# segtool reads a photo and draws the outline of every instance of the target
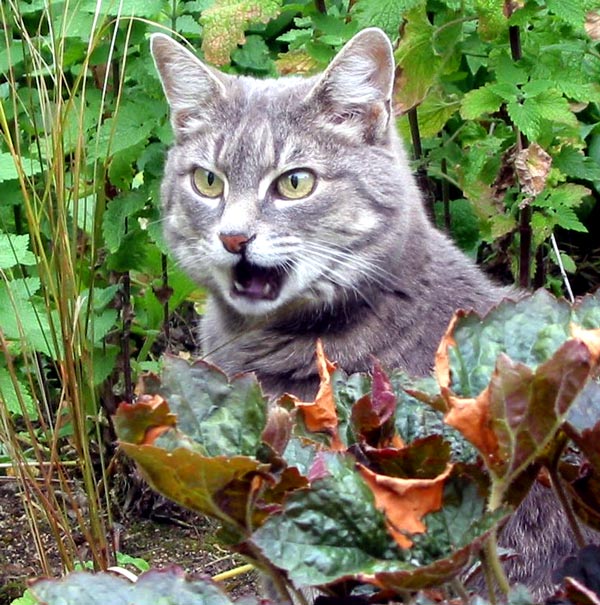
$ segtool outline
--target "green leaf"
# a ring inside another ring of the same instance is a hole
[[[461,108],[460,112],[462,117],[467,120],[471,120],[481,118],[483,114],[493,113],[498,111],[503,101],[502,97],[493,91],[488,85],[472,90],[465,94],[461,103]]]
[[[572,183],[566,183],[550,190],[546,195],[538,196],[534,201],[535,207],[560,209],[558,208],[565,207],[571,208],[579,206],[582,202],[583,198],[591,194],[590,190],[586,187]]]
[[[264,39],[260,36],[254,35],[246,36],[246,41],[242,47],[234,50],[231,56],[233,61],[240,67],[257,72],[272,72],[274,69],[274,63],[270,55],[270,51]]]
[[[564,146],[557,155],[553,157],[553,166],[559,169],[564,175],[591,181],[600,181],[600,165],[592,157],[587,157],[581,152],[570,146]]]
[[[377,2],[358,2],[354,4],[351,13],[359,24],[361,28],[370,27],[378,27],[384,30],[391,40],[395,40],[398,37],[404,16],[407,12],[419,6],[424,7],[426,3],[422,0],[380,0]]]
[[[15,159],[10,152],[0,152],[0,182],[6,181],[19,178],[19,176],[32,176],[42,172],[42,167],[40,163],[37,159],[29,158],[21,156],[17,159]]]
[[[493,41],[508,29],[508,21],[504,13],[504,0],[475,0],[475,7],[479,20],[478,31],[483,41]]]
[[[439,133],[444,127],[450,118],[456,113],[459,108],[459,102],[454,98],[450,98],[446,97],[441,89],[437,87],[431,91],[417,109],[417,115],[420,132],[423,137],[430,137]]]
[[[560,92],[554,89],[548,89],[534,97],[536,106],[541,118],[556,122],[577,126],[578,122],[576,117],[570,108],[568,101],[564,98]]]
[[[17,235],[2,233],[0,231],[0,269],[9,269],[17,264],[32,265],[36,265],[36,258],[29,249],[29,235]]]
[[[386,559],[391,570],[409,569],[414,567],[402,562],[402,556],[387,531],[383,514],[376,509],[372,492],[354,468],[355,463],[353,458],[332,454],[322,454],[321,461],[326,467],[326,476],[312,482],[310,490],[298,492],[289,496],[281,514],[272,516],[252,535],[252,541],[269,559],[288,572],[291,579],[299,585],[319,585],[329,583],[349,574],[367,573],[375,569],[380,562]]]
[[[217,585],[206,579],[187,580],[182,569],[173,566],[160,570],[151,570],[140,575],[135,583],[113,573],[100,573],[74,572],[59,580],[45,579],[37,580],[30,586],[30,590],[38,601],[46,605],[111,605],[126,605],[131,602],[140,605],[177,605],[181,603],[188,605],[232,605],[232,601],[221,590]]]
[[[556,209],[556,221],[557,225],[565,229],[583,233],[587,233],[588,231],[587,227],[580,221],[573,209],[564,206]]]
[[[163,0],[123,0],[118,3],[110,3],[98,5],[96,0],[85,0],[78,8],[83,11],[89,12],[95,14],[98,10],[100,14],[115,17],[115,16],[126,17],[132,16],[152,19],[156,19],[160,14],[163,8]]]
[[[110,252],[115,253],[122,245],[127,231],[127,227],[132,225],[135,221],[134,217],[148,202],[148,197],[144,189],[136,189],[110,201],[104,213],[102,220],[102,232],[106,246]]]
[[[6,338],[30,346],[35,350],[42,352],[56,360],[57,355],[52,338],[52,331],[46,308],[32,296],[40,287],[40,280],[36,278],[27,278],[0,283],[0,325]]]
[[[531,141],[536,141],[540,133],[542,117],[537,103],[534,100],[528,99],[522,103],[518,101],[511,101],[507,103],[507,110],[511,119],[516,127]]]
[[[7,368],[0,367],[0,402],[5,405],[11,415],[19,416],[20,417],[25,415],[31,420],[36,420],[38,417],[38,410],[35,402],[32,397],[28,387],[18,376],[16,388],[12,381],[11,376]]]
[[[411,10],[405,15],[406,21],[403,34],[395,54],[396,61],[402,72],[397,84],[399,88],[396,99],[404,112],[420,103],[426,96],[429,90],[437,80],[438,71],[442,64],[441,57],[437,55],[434,49],[434,37],[435,27],[430,23],[423,6]]]
[[[237,376],[230,380],[221,371],[207,363],[198,361],[190,365],[187,361],[173,357],[166,357],[164,361],[163,378],[160,393],[169,403],[171,409],[177,416],[179,429],[202,446],[203,450],[209,455],[255,455],[261,442],[261,437],[266,421],[266,400],[255,377],[249,374]]]
[[[569,327],[573,312],[567,301],[557,299],[544,290],[539,290],[532,295],[515,302],[508,300],[501,303],[482,319],[476,314],[468,314],[460,317],[453,334],[457,346],[450,348],[452,382],[451,387],[453,391],[463,397],[475,397],[488,385],[498,357],[502,351],[513,360],[521,362],[534,369],[553,355],[569,336]]]
[[[547,0],[548,9],[562,20],[570,25],[572,25],[582,30],[586,17],[584,8],[581,0]]]
[[[121,442],[120,446],[126,454],[135,460],[142,474],[151,487],[163,495],[185,507],[220,520],[229,525],[237,526],[222,498],[228,498],[230,503],[244,506],[251,493],[251,478],[257,473],[268,469],[267,465],[261,465],[257,460],[243,456],[225,456],[207,457],[192,449],[192,444],[174,432],[169,432],[169,438],[163,436],[160,448],[149,445],[137,445]],[[237,485],[244,484],[245,490],[241,491]],[[167,440],[171,442],[166,450]],[[238,502],[231,502],[233,496]]]

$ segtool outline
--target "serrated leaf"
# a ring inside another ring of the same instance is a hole
[[[540,134],[542,117],[538,106],[534,99],[528,99],[521,103],[518,101],[514,100],[507,103],[507,110],[510,117],[515,126],[531,141],[535,141]]]
[[[358,2],[354,4],[351,13],[359,24],[361,28],[370,27],[378,27],[384,30],[391,39],[395,40],[398,36],[405,13],[420,5],[424,6],[423,0],[380,0],[377,2]]]
[[[19,417],[26,415],[30,420],[37,420],[38,416],[38,410],[35,402],[32,397],[28,386],[17,377],[17,381],[16,388],[8,370],[4,367],[0,367],[0,403],[5,406],[10,414]]]
[[[570,146],[564,146],[557,155],[554,156],[553,161],[554,166],[567,176],[593,181],[600,181],[600,165],[592,157],[587,157],[581,152]]]
[[[37,159],[29,158],[21,156],[15,159],[10,152],[0,152],[0,182],[6,181],[19,178],[19,175],[24,176],[32,176],[38,174],[43,171],[41,164]]]
[[[571,25],[575,26],[580,29],[582,29],[586,19],[583,3],[579,0],[547,0],[548,9],[562,20]]]
[[[460,112],[463,119],[471,120],[481,118],[483,114],[493,113],[498,111],[503,101],[502,97],[496,93],[488,86],[484,86],[470,91],[462,98]]]
[[[230,62],[231,52],[239,45],[243,45],[245,41],[244,31],[250,23],[261,22],[265,23],[278,15],[281,9],[281,0],[216,0],[214,4],[203,12],[200,19],[203,29],[202,50],[207,61],[217,66],[226,65]]]
[[[441,57],[435,53],[433,36],[435,29],[428,19],[424,7],[418,7],[408,12],[405,17],[406,21],[401,40],[395,53],[396,62],[400,70],[400,76],[396,78],[394,100],[403,113],[418,104],[424,99],[437,78],[437,73],[441,63]]]
[[[140,575],[135,583],[113,573],[100,573],[74,572],[61,579],[56,580],[46,579],[36,580],[29,588],[37,600],[45,605],[80,605],[84,602],[88,605],[126,605],[132,603],[139,605],[156,605],[157,601],[163,605],[176,605],[183,603],[190,605],[232,605],[232,601],[221,590],[216,584],[206,579],[186,580],[184,571],[172,566],[161,570],[150,570]]]
[[[556,224],[564,229],[570,230],[578,232],[587,233],[588,231],[587,227],[583,224],[577,216],[574,210],[568,207],[560,207],[556,212],[555,216]]]
[[[29,244],[30,238],[28,234],[20,235],[9,234],[0,232],[0,269],[9,269],[17,264],[32,265],[36,265],[36,258],[29,249]]]
[[[490,42],[494,40],[508,29],[508,20],[504,13],[505,4],[504,0],[476,0],[475,7],[479,19],[478,30],[482,40]]]
[[[275,63],[271,59],[269,47],[261,36],[254,35],[246,36],[246,40],[243,46],[234,50],[231,55],[233,61],[240,67],[257,72],[271,72]]]
[[[14,340],[56,359],[55,345],[61,343],[54,343],[51,336],[52,332],[46,307],[32,295],[39,290],[41,281],[37,278],[26,278],[5,282],[0,282],[0,323],[5,339]]]
[[[584,197],[590,194],[590,190],[586,187],[572,183],[566,183],[554,188],[550,191],[545,196],[541,196],[535,200],[534,205],[541,208],[549,208],[558,209],[562,207],[573,208],[580,205]]]
[[[458,110],[460,106],[459,102],[456,98],[445,96],[441,88],[436,87],[431,89],[426,97],[417,109],[417,115],[419,126],[419,131],[423,137],[431,137],[438,134],[444,127],[448,121]]]
[[[534,97],[531,101],[526,101],[526,103],[534,100],[541,118],[552,121],[570,125],[577,126],[578,122],[576,117],[570,108],[568,101],[564,98],[560,92],[554,89],[548,89]]]
[[[191,364],[184,360],[171,356],[166,356],[163,363],[162,383],[157,390],[169,403],[170,409],[176,414],[179,429],[202,446],[207,455],[255,455],[262,440],[262,434],[266,424],[266,416],[267,404],[256,378],[251,374],[240,375],[229,380],[225,374],[210,364],[200,361]]]

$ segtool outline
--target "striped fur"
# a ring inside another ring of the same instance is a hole
[[[305,79],[258,80],[221,74],[200,62],[190,52],[162,34],[153,35],[152,50],[171,109],[171,120],[177,140],[168,154],[162,191],[165,235],[179,264],[211,293],[201,327],[204,355],[228,372],[255,371],[267,392],[274,396],[288,391],[306,399],[316,394],[315,339],[322,338],[327,355],[348,372],[369,370],[374,355],[387,367],[401,367],[420,376],[430,371],[436,347],[456,307],[484,311],[510,292],[491,283],[443,234],[431,226],[396,130],[391,105],[394,66],[391,45],[380,30],[366,29],[347,44],[323,75]],[[567,526],[551,493],[539,486],[511,520],[508,543],[523,551],[527,566],[512,564],[512,577],[528,583],[538,596],[549,589],[551,562],[573,549]],[[253,300],[232,294],[234,269],[241,255],[227,250],[218,235],[240,233],[249,239],[243,253],[248,262],[263,267],[280,267],[287,274],[276,299]],[[317,177],[313,193],[300,200],[283,200],[274,193],[274,181],[287,170],[308,169]],[[213,172],[225,181],[223,195],[215,200],[198,196],[191,184],[191,174],[198,165]]]

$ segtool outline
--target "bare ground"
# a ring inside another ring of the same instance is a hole
[[[159,514],[154,518],[144,518],[135,514],[128,514],[115,525],[112,538],[118,542],[119,551],[131,556],[142,558],[155,568],[176,564],[193,574],[207,574],[211,576],[241,565],[243,561],[217,545],[215,537],[217,526],[209,521],[179,509],[172,520]],[[6,605],[23,594],[28,580],[39,577],[43,572],[16,481],[8,477],[0,477],[0,605]],[[246,573],[227,583],[226,588],[234,597],[256,593],[255,575]],[[60,560],[54,539],[49,531],[44,531],[41,536],[43,546],[52,567],[52,576],[59,576],[61,569]],[[86,547],[82,544],[82,559],[86,559]],[[167,510],[172,505],[163,506],[163,515]],[[129,568],[135,573],[140,573],[133,567]]]

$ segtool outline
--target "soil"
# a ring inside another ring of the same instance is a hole
[[[157,504],[151,508],[156,512],[145,518],[138,512],[130,512],[114,524],[111,538],[121,553],[144,559],[153,569],[176,564],[191,574],[214,575],[240,566],[245,562],[218,546],[215,536],[218,526],[210,521],[183,510],[159,498],[152,498]],[[0,477],[0,605],[7,605],[23,594],[28,580],[44,575],[17,483],[12,477]],[[225,583],[224,587],[233,598],[256,593],[256,576],[251,571]],[[40,539],[51,566],[51,576],[58,577],[61,572],[60,559],[55,541],[50,531],[42,531]],[[81,558],[86,561],[86,548],[83,542],[81,548]],[[141,573],[135,567],[127,566],[135,574]]]

